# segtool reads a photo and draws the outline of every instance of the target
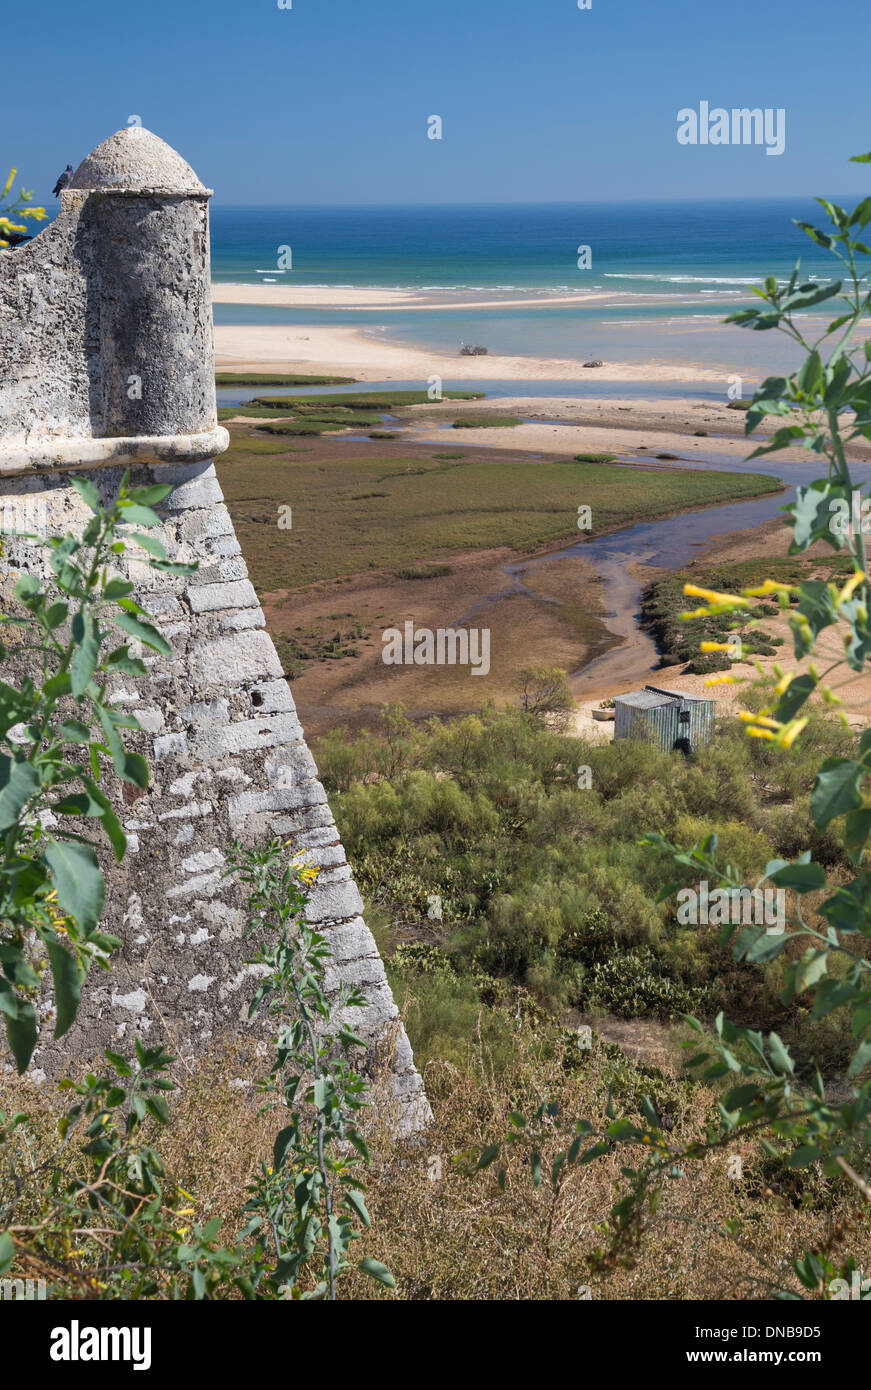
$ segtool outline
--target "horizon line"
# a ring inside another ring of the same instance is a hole
[[[807,192],[781,194],[687,196],[636,198],[494,200],[477,201],[467,200],[432,202],[325,202],[261,203],[225,202],[213,197],[211,203],[227,210],[250,209],[273,210],[303,209],[414,208],[429,209],[467,207],[585,207],[601,205],[659,205],[677,203],[756,203],[800,200],[813,201],[818,196]],[[861,191],[857,193],[829,195],[829,201],[839,198],[847,199],[868,196]]]

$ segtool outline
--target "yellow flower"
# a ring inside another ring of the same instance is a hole
[[[723,605],[745,607],[749,606],[747,600],[740,596],[710,590],[691,584],[685,584],[683,591],[685,595],[704,598],[709,605]]]
[[[867,575],[862,571],[856,571],[837,596],[836,601],[837,606],[848,600],[858,586],[865,581]]]
[[[777,739],[778,744],[785,748],[791,747],[795,740],[808,722],[807,716],[800,719],[794,720],[785,726],[782,733]]]
[[[699,648],[703,652],[714,652],[723,651],[728,652],[733,650],[733,643],[722,643],[711,641],[702,641]]]
[[[0,194],[0,198],[6,197],[11,187],[17,172],[17,167],[13,167],[10,171],[8,178]]]
[[[754,724],[774,730],[778,730],[782,727],[779,722],[761,713],[757,714],[744,710],[738,712],[738,718],[743,722]]]
[[[792,720],[784,724],[762,713],[755,715],[747,711],[739,711],[739,718],[750,726],[747,730],[748,736],[770,740],[785,748],[789,749],[808,722],[808,716]]]
[[[783,695],[794,678],[794,673],[784,673],[775,688],[775,693],[779,696]]]
[[[766,596],[773,593],[784,594],[788,594],[794,586],[776,582],[770,579],[766,579],[762,585],[743,589],[742,594],[749,597]]]
[[[709,677],[705,679],[704,684],[707,687],[730,683],[739,683],[736,677],[729,675],[722,675],[720,676]]]

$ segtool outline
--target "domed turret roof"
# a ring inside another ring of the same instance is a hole
[[[97,146],[80,164],[69,185],[69,189],[170,193],[207,193],[206,189],[188,163],[167,143],[143,127],[134,125],[123,128]]]

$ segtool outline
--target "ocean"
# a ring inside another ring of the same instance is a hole
[[[790,367],[799,359],[782,335],[721,327],[724,315],[753,301],[752,288],[770,274],[784,280],[800,256],[805,277],[828,280],[837,263],[792,224],[794,218],[821,223],[822,209],[808,199],[411,207],[212,207],[212,267],[215,281],[411,289],[435,295],[442,307],[424,310],[289,309],[271,306],[215,305],[215,323],[353,323],[365,332],[443,352],[457,352],[463,343],[483,343],[491,353],[627,361],[687,362],[710,367],[713,376],[733,370],[753,377],[774,368]],[[549,304],[546,300],[593,290],[608,296],[599,303]],[[489,307],[488,300],[529,298],[521,308]],[[588,247],[589,269],[577,267],[582,247]],[[452,307],[472,298],[485,304],[475,309]]]

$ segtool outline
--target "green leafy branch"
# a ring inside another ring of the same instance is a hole
[[[17,685],[0,680],[0,816],[0,1009],[19,1072],[27,1067],[38,1037],[34,1002],[47,961],[31,949],[34,937],[48,955],[56,1001],[55,1038],[62,1036],[75,1020],[85,974],[94,959],[102,966],[120,941],[99,930],[106,888],[93,841],[72,825],[99,821],[118,863],[126,851],[126,838],[107,792],[100,786],[103,757],[110,761],[118,778],[144,789],[149,785],[146,760],[125,748],[121,731],[140,729],[136,719],[119,711],[109,700],[108,684],[115,675],[146,675],[144,663],[132,655],[129,642],[114,645],[120,633],[166,656],[172,650],[133,597],[134,583],[112,572],[112,562],[133,544],[146,552],[147,562],[156,571],[187,575],[197,566],[169,562],[157,537],[126,532],[126,526],[159,527],[161,518],[151,509],[173,489],[168,484],[130,490],[126,473],[113,503],[104,508],[95,484],[81,477],[71,480],[93,515],[81,535],[59,537],[17,533],[47,549],[51,578],[44,583],[35,573],[23,573],[14,588],[22,613],[0,615],[0,663],[16,661]]]

